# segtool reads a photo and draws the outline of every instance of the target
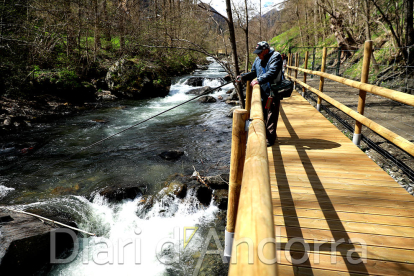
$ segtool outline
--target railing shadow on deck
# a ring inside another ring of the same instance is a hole
[[[300,139],[289,121],[281,105],[280,111],[280,115],[291,137],[290,139],[278,138],[280,142],[275,144],[272,149],[273,153],[275,165],[274,165],[277,177],[277,184],[280,197],[281,207],[284,219],[287,238],[290,240],[295,238],[299,243],[304,240],[303,234],[295,207],[295,203],[293,197],[291,189],[286,183],[287,175],[283,164],[283,160],[280,146],[289,144],[295,146],[302,164],[305,164],[304,169],[325,218],[335,242],[344,239],[347,244],[347,248],[344,253],[340,251],[349,272],[355,272],[365,274],[369,274],[363,262],[356,264],[352,264],[347,261],[345,257],[347,256],[346,251],[351,250],[356,253],[355,248],[352,244],[349,244],[350,238],[338,215],[337,214],[333,205],[319,178],[306,151],[317,148],[310,142],[313,140],[324,141],[320,139]],[[302,245],[303,248],[295,248],[289,252],[292,258],[293,270],[295,275],[300,275],[300,271],[299,267],[312,267],[309,258],[303,258],[306,253],[305,249]],[[325,145],[318,149],[329,149],[339,147],[340,144],[330,141],[325,140]],[[354,259],[361,258],[357,254],[353,254]],[[286,244],[280,244],[279,246],[282,250]],[[321,250],[327,250],[322,247],[317,246]],[[299,264],[294,261],[302,259]],[[314,246],[310,246],[311,250]],[[307,272],[312,274],[312,271]]]

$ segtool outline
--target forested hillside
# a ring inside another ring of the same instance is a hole
[[[215,41],[211,43],[211,34],[217,32],[211,28],[214,23],[206,12],[190,1],[154,1],[94,0],[90,1],[80,0],[69,1],[65,0],[48,1],[38,0],[9,0],[0,2],[0,74],[1,94],[12,95],[24,95],[37,89],[43,89],[45,83],[58,90],[68,90],[65,88],[82,88],[89,85],[100,86],[92,81],[105,77],[110,66],[120,58],[132,59],[138,71],[152,72],[160,77],[151,79],[158,84],[167,80],[163,77],[189,71],[200,58],[206,56],[199,53],[207,49],[214,49]]]
[[[190,70],[207,55],[214,55],[219,51],[226,53],[230,57],[229,64],[235,64],[237,68],[229,66],[230,71],[248,70],[255,56],[251,54],[258,40],[269,40],[279,52],[288,52],[290,47],[330,46],[339,47],[343,50],[357,51],[365,40],[375,39],[375,48],[379,50],[384,47],[394,49],[385,53],[390,58],[407,65],[412,63],[414,56],[409,50],[414,41],[412,0],[350,0],[289,0],[281,2],[266,11],[261,9],[262,1],[226,1],[231,10],[232,20],[228,20],[228,14],[221,14],[209,6],[209,1],[204,3],[192,0],[158,0],[154,1],[140,0],[57,0],[53,1],[39,0],[5,0],[0,2],[0,94],[8,96],[29,96],[45,90],[60,91],[64,94],[71,93],[74,88],[87,91],[91,89],[108,89],[104,81],[109,69],[118,60],[126,58],[141,76],[120,86],[131,85],[140,90],[144,81],[148,79],[162,90],[168,88],[170,76]],[[234,28],[234,40],[231,36]],[[236,55],[230,56],[237,49]]]

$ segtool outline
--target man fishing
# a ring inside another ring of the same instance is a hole
[[[245,81],[252,80],[251,84],[252,88],[255,84],[259,84],[261,89],[261,95],[266,129],[267,147],[272,146],[275,142],[277,136],[276,131],[279,114],[280,100],[278,93],[273,94],[271,91],[271,84],[276,83],[278,75],[281,74],[283,64],[281,54],[269,47],[269,44],[265,41],[263,41],[258,43],[254,52],[257,56],[252,66],[251,72],[238,77],[237,79]]]

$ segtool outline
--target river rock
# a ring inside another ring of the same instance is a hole
[[[238,100],[238,96],[236,91],[234,88],[233,90],[229,95],[226,100],[226,101],[233,100]]]
[[[109,68],[105,80],[107,82],[108,88],[118,96],[137,99],[140,99],[164,96],[168,95],[171,84],[171,79],[162,72],[164,72],[160,66],[154,64],[146,66],[142,65],[139,60],[122,58]]]
[[[192,86],[202,86],[204,81],[204,77],[193,77],[189,78],[186,82],[187,85]]]
[[[207,206],[210,204],[212,196],[212,190],[205,186],[203,186],[199,185],[199,186],[195,188],[196,192],[195,194],[200,203],[201,203],[206,206]]]
[[[61,254],[72,249],[74,245],[74,241],[70,235],[65,233],[57,233],[57,229],[49,225],[44,223],[37,218],[27,215],[13,212],[7,213],[4,212],[0,214],[0,245],[0,270],[2,276],[13,275],[38,275],[40,269],[44,269],[50,267],[51,247],[51,240],[52,232],[56,239],[56,258],[66,258]]]
[[[212,176],[208,176],[204,178],[205,182],[207,183],[210,188],[215,189],[227,189],[228,191],[229,185],[228,186],[229,178],[229,174],[220,174],[222,175]]]
[[[223,210],[227,210],[228,204],[228,190],[224,190],[222,189],[220,190],[215,190],[213,193],[213,200],[215,204],[219,209]]]
[[[188,91],[184,94],[187,94],[200,95],[204,93],[208,90],[212,88],[209,86],[205,86],[205,87],[193,89],[189,91]]]
[[[228,112],[227,117],[228,117],[232,118],[233,116],[233,114],[234,110],[239,109],[241,109],[241,106],[236,106],[234,107]]]
[[[111,202],[115,202],[120,201],[126,199],[135,199],[138,195],[142,195],[143,194],[139,187],[112,187],[110,186],[103,189],[103,190],[99,192],[100,195],[106,198]]]
[[[225,103],[231,105],[235,105],[239,104],[239,101],[233,100],[226,100]]]
[[[229,89],[227,92],[226,90],[226,94],[232,94],[235,90],[235,88],[231,88],[233,89]]]
[[[169,150],[171,151],[166,151],[159,154],[160,157],[166,160],[176,160],[181,157],[184,153],[183,151],[175,150]]]
[[[112,91],[107,90],[103,90],[101,91],[96,92],[96,96],[98,100],[106,101],[110,101],[115,100],[118,98],[110,92]]]
[[[208,70],[209,66],[208,68],[208,65],[197,65],[197,69],[204,70]]]
[[[3,123],[3,125],[7,126],[11,125],[12,121],[10,117],[9,117],[5,119]]]
[[[215,98],[211,96],[203,96],[199,98],[198,101],[202,103],[212,103],[217,102],[216,98]]]
[[[221,78],[214,78],[196,77],[191,77],[184,83],[190,86],[203,86],[203,85],[204,80],[208,80],[210,81],[217,80],[221,83],[219,84],[225,84],[226,82]]]
[[[181,199],[185,197],[187,192],[187,185],[180,182],[174,181],[172,182],[171,182],[165,192],[167,194],[172,194]]]

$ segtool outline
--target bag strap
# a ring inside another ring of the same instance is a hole
[[[275,80],[276,85],[277,84],[280,84],[282,80],[282,70],[279,70],[279,72]]]

